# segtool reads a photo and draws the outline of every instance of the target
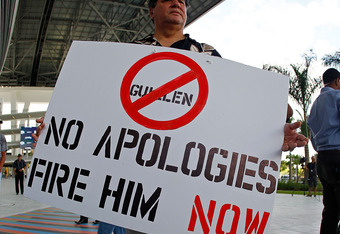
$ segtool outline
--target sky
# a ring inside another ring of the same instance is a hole
[[[225,58],[261,68],[264,63],[277,64],[285,64],[302,62],[301,55],[305,53],[312,48],[320,60],[326,53],[333,53],[340,48],[339,42],[340,34],[340,22],[339,18],[340,8],[340,4],[338,0],[243,0],[225,0],[220,4],[195,22],[187,27],[185,31],[200,42],[204,42],[213,45],[220,53]]]
[[[327,68],[322,65],[321,58],[326,54],[334,54],[335,51],[340,50],[340,22],[339,18],[340,8],[340,1],[335,0],[225,0],[224,1],[185,29],[185,33],[189,33],[191,37],[202,43],[207,43],[215,47],[222,56],[224,58],[232,60],[252,66],[262,68],[263,64],[279,65],[287,68],[291,64],[303,64],[304,61],[302,55],[312,49],[317,56],[317,60],[311,65],[311,77],[320,77]],[[299,116],[296,110],[302,111],[290,98],[289,102],[295,111],[293,117],[299,120]],[[292,151],[293,154],[304,155],[303,147]],[[311,156],[315,153],[310,144]],[[314,100],[320,90],[317,90],[313,98]],[[285,158],[285,153],[281,158]]]

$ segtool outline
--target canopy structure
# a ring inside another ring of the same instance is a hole
[[[19,1],[17,0],[1,0],[0,3],[0,75],[2,70],[8,50],[9,45],[11,37],[13,30],[15,19]]]
[[[16,1],[12,0],[0,0],[3,4],[1,6],[1,18],[4,11],[9,12],[12,17],[12,22],[15,16],[15,24],[11,39],[2,37],[0,43],[2,45],[10,42],[10,46],[5,49],[2,46],[1,57],[6,59],[0,75],[0,86],[29,86],[54,87],[67,53],[73,40],[98,41],[129,42],[142,37],[153,32],[153,24],[149,17],[148,13],[147,0],[20,0],[18,5],[16,17],[12,9]],[[188,24],[192,23],[199,17],[224,0],[191,0],[188,12]],[[5,25],[1,25],[1,31],[11,31],[11,25],[9,19]]]

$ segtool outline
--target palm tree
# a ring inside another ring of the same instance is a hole
[[[296,182],[298,182],[299,176],[299,168],[301,157],[300,155],[294,155],[290,153],[290,154],[286,156],[286,159],[290,160],[288,161],[284,161],[288,164],[289,168],[289,181],[292,181],[292,174],[295,173],[296,175],[295,180],[296,178]]]
[[[311,104],[311,98],[316,89],[319,87],[322,81],[320,78],[311,78],[309,72],[310,67],[312,62],[317,59],[315,54],[312,49],[307,53],[303,54],[304,64],[290,64],[290,67],[293,72],[286,68],[278,66],[266,65],[263,66],[263,69],[280,73],[289,76],[290,78],[289,94],[293,99],[303,110],[302,114],[303,114],[301,123],[306,123],[307,117],[307,112]],[[304,124],[301,129],[302,134],[309,138],[309,133],[308,128],[306,124]],[[309,150],[308,143],[305,147],[305,153],[306,163],[310,162],[309,161]]]
[[[336,51],[333,56],[329,54],[325,55],[322,59],[323,60],[323,64],[326,66],[331,66],[340,67],[340,51]]]

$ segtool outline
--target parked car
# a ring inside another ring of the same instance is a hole
[[[289,175],[282,175],[279,179],[280,182],[288,182],[289,180]],[[292,176],[291,181],[295,181],[296,180],[295,176]]]

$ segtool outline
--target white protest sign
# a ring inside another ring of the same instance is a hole
[[[265,71],[220,58],[192,52],[167,48],[128,44],[88,42],[73,42],[60,75],[45,118],[46,126],[40,138],[32,162],[25,192],[27,197],[70,211],[124,227],[149,233],[266,233],[271,215],[279,172],[283,132],[287,105],[288,77]]]

